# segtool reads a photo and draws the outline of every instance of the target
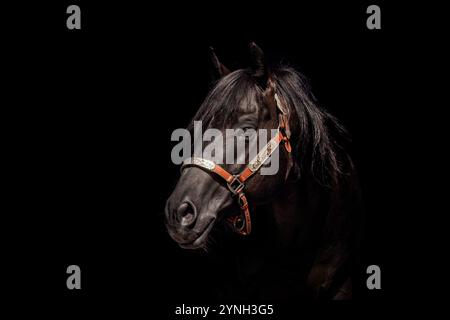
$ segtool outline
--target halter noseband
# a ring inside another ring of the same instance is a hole
[[[251,231],[251,219],[248,202],[244,192],[245,183],[249,178],[255,174],[272,154],[281,142],[289,154],[291,151],[291,146],[289,141],[290,135],[287,110],[282,105],[276,93],[275,96],[276,103],[279,113],[279,123],[276,134],[252,160],[248,164],[244,170],[239,174],[234,175],[225,170],[224,168],[210,160],[198,157],[187,158],[182,165],[181,170],[188,166],[194,166],[216,174],[220,177],[225,180],[228,188],[233,195],[237,197],[240,208],[241,215],[232,216],[228,219],[232,224],[236,232],[242,235],[248,235]]]

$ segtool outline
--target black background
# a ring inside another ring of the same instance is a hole
[[[17,273],[10,273],[16,294],[38,297],[73,311],[95,306],[100,312],[120,308],[156,313],[165,318],[177,303],[208,303],[208,291],[222,270],[212,270],[205,257],[180,250],[166,233],[162,221],[163,204],[177,181],[178,169],[170,161],[170,135],[174,129],[186,126],[209,89],[208,47],[213,46],[223,63],[232,69],[246,67],[248,42],[253,40],[263,49],[271,63],[284,62],[294,66],[310,79],[313,91],[321,105],[338,117],[349,130],[353,139],[351,152],[361,177],[367,217],[359,281],[356,285],[355,300],[376,304],[400,294],[397,289],[403,281],[395,261],[404,253],[403,240],[396,221],[405,215],[398,202],[400,183],[405,178],[398,168],[405,165],[397,157],[408,145],[399,119],[406,121],[401,95],[407,64],[410,37],[418,35],[419,31],[403,23],[404,7],[396,8],[378,0],[382,13],[382,30],[366,29],[366,9],[372,2],[353,4],[319,2],[314,4],[299,2],[196,4],[168,4],[164,6],[112,2],[62,1],[56,4],[33,4],[14,9],[18,15],[9,25],[10,54],[5,61],[13,71],[9,74],[8,89],[13,96],[12,115],[7,120],[14,128],[8,135],[13,143],[14,182],[10,186],[14,207],[12,215],[14,231],[12,257],[7,264]],[[382,291],[365,290],[365,268],[371,264],[380,265],[382,272]],[[80,265],[82,272],[82,291],[69,291],[66,287],[66,267],[72,264]],[[81,6],[82,30],[67,30],[65,10],[70,3]],[[290,310],[297,306],[288,301],[283,308]],[[193,286],[193,278],[201,280]]]

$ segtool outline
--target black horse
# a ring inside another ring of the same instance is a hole
[[[279,145],[279,172],[275,175],[262,175],[257,171],[244,186],[254,227],[250,235],[244,236],[233,233],[234,227],[229,218],[240,213],[236,198],[222,179],[198,166],[184,168],[177,184],[166,205],[166,225],[170,235],[182,248],[214,250],[216,255],[229,255],[236,267],[237,281],[243,297],[347,299],[352,297],[352,265],[356,256],[361,208],[359,185],[351,159],[343,148],[348,139],[345,130],[333,116],[318,107],[305,78],[290,67],[268,68],[262,51],[256,44],[250,43],[251,64],[249,68],[231,72],[220,62],[212,50],[212,60],[215,73],[219,78],[193,119],[202,121],[204,128],[218,128],[224,132],[228,128],[278,128],[280,119],[277,115],[276,102],[277,96],[283,102],[287,112],[291,152]],[[233,174],[241,172],[246,165],[223,165],[224,169]]]

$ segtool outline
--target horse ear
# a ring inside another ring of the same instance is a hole
[[[265,60],[264,53],[260,47],[253,42],[249,43],[250,59],[250,68],[253,76],[261,87],[265,89],[267,84],[268,78],[268,72]]]
[[[213,80],[217,80],[229,74],[230,70],[222,64],[219,60],[212,47],[210,47],[210,57],[212,68],[211,72],[211,76]]]

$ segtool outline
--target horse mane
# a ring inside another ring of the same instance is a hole
[[[294,152],[294,157],[300,169],[300,173],[309,168],[314,178],[323,186],[334,188],[338,183],[339,177],[346,172],[344,162],[351,165],[351,161],[343,151],[341,143],[348,139],[346,130],[333,115],[318,106],[317,100],[312,93],[307,79],[293,68],[281,66],[270,70],[270,77],[275,81],[278,92],[291,108],[291,116],[295,116],[298,126],[298,132],[292,132],[291,141]],[[239,69],[220,79],[207,96],[191,122],[188,128],[192,130],[194,121],[202,121],[205,128],[213,123],[222,126],[237,112],[244,99],[250,99],[262,91],[249,69]]]
[[[299,125],[296,138],[291,138],[291,142],[296,146],[294,155],[299,165],[305,168],[309,168],[312,174],[320,184],[331,187],[337,185],[340,176],[347,173],[348,166],[353,167],[349,158],[343,149],[343,145],[349,138],[347,131],[339,121],[331,114],[319,106],[316,99],[313,94],[308,81],[305,77],[294,69],[289,67],[280,67],[272,71],[272,77],[275,81],[277,89],[281,95],[296,112],[296,119]]]

